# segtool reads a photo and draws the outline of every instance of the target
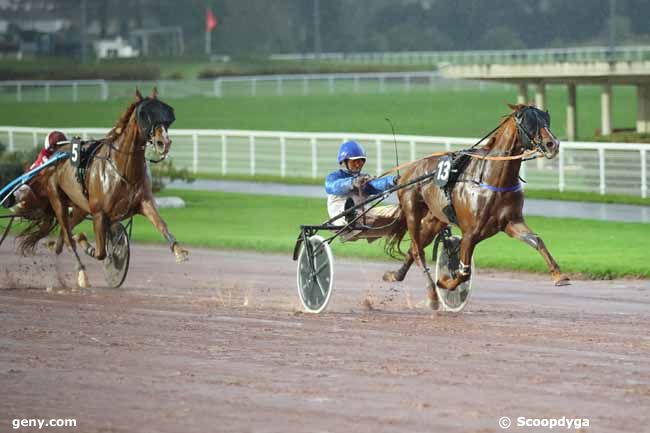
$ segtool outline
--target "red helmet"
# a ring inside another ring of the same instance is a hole
[[[67,137],[61,131],[54,130],[49,133],[46,137],[44,143],[44,148],[49,150],[53,150],[56,148],[56,144],[62,141],[67,141]]]

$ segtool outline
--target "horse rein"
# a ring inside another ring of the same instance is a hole
[[[520,124],[521,120],[515,115],[518,113],[512,113],[505,118],[499,125],[478,141],[467,150],[461,150],[460,153],[476,159],[494,161],[510,161],[519,159],[526,161],[544,157],[545,153],[540,139],[539,143],[533,139],[531,134],[526,130],[524,126]],[[518,131],[522,131],[534,146],[529,147],[525,145],[523,153],[517,155],[501,156],[496,156],[482,155],[468,151],[473,149],[505,124],[510,118],[514,118]],[[434,158],[450,154],[450,152],[435,152],[424,156],[413,161],[410,161],[387,170],[378,177],[383,177],[389,174],[409,166],[423,160]],[[538,136],[541,136],[541,128],[538,128]]]

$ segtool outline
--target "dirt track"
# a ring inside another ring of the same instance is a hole
[[[166,248],[136,246],[126,287],[116,290],[101,288],[78,292],[61,286],[73,286],[69,253],[57,259],[46,253],[30,259],[17,257],[3,244],[0,261],[0,431],[11,431],[12,418],[77,418],[77,431],[90,432],[332,432],[425,432],[442,431],[499,432],[498,418],[509,415],[514,423],[508,431],[545,431],[549,428],[516,428],[516,418],[589,418],[588,432],[650,432],[650,281],[575,282],[571,287],[555,288],[546,277],[478,271],[474,295],[463,314],[433,314],[418,304],[424,297],[421,274],[415,270],[403,285],[390,285],[380,281],[387,264],[336,260],[336,290],[327,314],[316,316],[300,314],[295,289],[295,265],[287,256],[191,249],[191,262],[177,265]],[[98,265],[89,266],[91,282],[99,286],[103,281]],[[63,427],[41,431],[67,431]]]

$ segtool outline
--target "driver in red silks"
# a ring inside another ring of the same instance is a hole
[[[61,142],[67,142],[67,137],[61,131],[54,130],[47,134],[44,141],[44,145],[36,159],[31,165],[27,171],[30,171],[47,162],[57,150],[57,144]],[[36,197],[29,185],[25,184],[20,187],[14,194],[17,204],[11,209],[15,212],[26,211],[29,207],[29,203],[36,199]]]
[[[29,171],[41,165],[49,160],[56,150],[57,143],[62,142],[66,142],[67,138],[62,132],[54,130],[56,131],[52,131],[46,136],[43,149],[39,153],[37,158],[34,162],[29,168]]]

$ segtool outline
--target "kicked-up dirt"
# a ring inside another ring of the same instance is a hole
[[[39,431],[36,427],[13,430],[12,419],[77,419],[77,428],[51,427],[40,431],[136,432],[500,432],[499,418],[509,416],[512,424],[508,431],[551,431],[547,426],[516,426],[522,416],[531,424],[554,418],[572,420],[571,427],[555,427],[552,431],[650,432],[650,281],[574,281],[571,286],[554,287],[548,276],[477,270],[472,298],[463,314],[432,313],[424,307],[424,277],[414,268],[403,284],[384,283],[380,276],[392,264],[335,259],[335,291],[326,314],[302,314],[296,292],[295,265],[290,256],[192,249],[189,263],[176,264],[167,247],[134,246],[128,280],[121,289],[104,288],[100,265],[85,257],[93,289],[77,291],[69,252],[57,257],[44,251],[31,258],[18,257],[6,244],[0,250],[0,431]]]

